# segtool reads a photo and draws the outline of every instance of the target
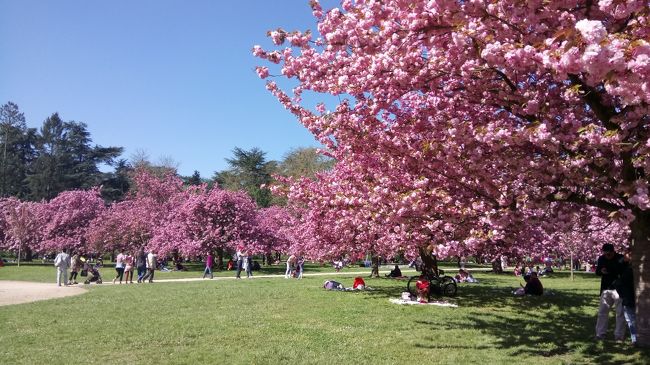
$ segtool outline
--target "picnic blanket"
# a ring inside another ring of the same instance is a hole
[[[390,302],[395,304],[404,305],[434,305],[444,307],[451,307],[455,308],[459,306],[458,305],[451,303],[443,301],[436,301],[425,303],[420,303],[419,301],[413,300],[406,300],[399,298],[397,299],[389,299]]]

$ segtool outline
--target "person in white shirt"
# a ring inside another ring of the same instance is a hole
[[[149,252],[147,256],[146,266],[147,268],[147,274],[142,278],[142,282],[143,282],[148,279],[150,284],[151,283],[153,282],[154,274],[156,267],[156,256],[153,252]]]
[[[119,283],[121,284],[123,279],[123,276],[125,268],[125,261],[126,255],[121,251],[120,251],[116,258],[116,260],[115,269],[117,274],[115,278],[113,280],[113,284],[115,284],[116,280],[119,279]]]
[[[57,269],[57,285],[59,286],[63,285],[68,286],[67,270],[71,265],[71,260],[70,256],[65,249],[62,249],[60,253],[56,257],[54,261],[54,265]]]

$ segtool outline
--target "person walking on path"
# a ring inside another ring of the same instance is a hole
[[[71,272],[68,284],[70,285],[79,283],[76,280],[78,273],[78,271],[81,266],[81,262],[78,254],[75,252],[72,257],[71,260],[71,267],[70,265]]]
[[[241,255],[243,255],[242,260],[244,269],[248,278],[249,278],[253,277],[252,270],[252,256],[249,255],[248,251],[246,251]]]
[[[297,274],[297,279],[302,279],[303,277],[304,267],[304,263],[305,261],[303,257],[301,255],[297,260],[296,266]]]
[[[135,262],[134,256],[129,253],[125,255],[124,262],[125,266],[124,271],[126,275],[125,278],[125,283],[133,283],[132,278],[133,280],[134,268],[134,260]]]
[[[243,268],[243,255],[240,247],[240,249],[237,250],[236,255],[237,269],[236,274],[236,278],[239,279],[241,278],[241,272]]]
[[[68,286],[67,270],[71,265],[71,260],[70,256],[67,252],[67,250],[62,249],[56,257],[54,261],[54,265],[57,269],[57,285],[59,286],[63,285]]]
[[[116,280],[119,279],[119,284],[122,284],[123,277],[125,269],[125,264],[124,260],[126,255],[120,250],[120,251],[116,258],[115,271],[116,269],[116,276],[113,280],[113,284],[115,284]]]
[[[597,259],[596,275],[601,276],[600,295],[600,302],[596,327],[596,339],[601,340],[605,339],[607,330],[609,313],[612,308],[615,308],[616,314],[616,323],[614,335],[616,340],[623,341],[625,334],[625,328],[626,324],[622,304],[618,293],[615,288],[616,281],[619,279],[623,266],[623,256],[615,252],[614,246],[610,243],[606,243],[602,247],[603,254]]]
[[[147,256],[144,251],[143,249],[140,249],[136,255],[136,265],[138,276],[137,283],[141,283],[143,278],[145,275],[147,270],[146,268]]]
[[[210,279],[213,279],[213,273],[212,271],[214,262],[214,258],[211,252],[208,252],[205,261],[205,267],[203,275],[203,279],[205,279],[206,275],[210,274]]]
[[[293,272],[295,269],[295,264],[297,259],[295,255],[291,254],[293,255],[290,255],[288,259],[287,258],[286,267],[285,278],[289,278],[293,276]]]
[[[636,346],[637,336],[635,309],[635,294],[633,276],[633,270],[630,264],[630,257],[629,253],[625,253],[623,261],[623,265],[620,277],[617,281],[616,286],[616,290],[619,295],[623,309],[625,319],[628,325],[628,328],[630,332],[631,342],[633,346]]]
[[[149,252],[147,256],[146,262],[147,274],[142,278],[142,282],[143,282],[148,279],[149,283],[153,282],[154,275],[156,267],[156,256],[153,252]]]

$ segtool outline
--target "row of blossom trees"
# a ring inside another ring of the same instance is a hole
[[[204,186],[184,186],[182,180],[170,173],[160,178],[142,169],[134,175],[134,188],[125,200],[106,206],[100,196],[99,189],[66,191],[49,201],[37,202],[24,202],[14,198],[0,199],[0,248],[18,252],[28,249],[34,252],[51,253],[64,248],[87,253],[100,253],[143,248],[164,256],[174,253],[187,257],[202,255],[209,251],[219,252],[221,259],[225,250],[245,249],[253,253],[267,254],[273,251],[285,251],[289,249],[290,236],[284,227],[291,221],[285,209],[277,207],[258,209],[250,197],[243,192],[235,192]]]
[[[289,180],[276,191],[284,191],[294,205],[308,209],[303,215],[309,238],[305,246],[323,255],[345,251],[366,250],[379,254],[396,251],[447,254],[482,252],[496,254],[559,252],[597,256],[600,244],[609,241],[631,248],[636,288],[639,343],[650,346],[650,198],[649,194],[650,10],[647,1],[535,0],[460,1],[342,0],[340,8],[324,10],[317,0],[310,1],[318,32],[274,30],[268,33],[276,49],[255,46],[252,54],[270,63],[256,69],[260,77],[280,80],[267,82],[266,88],[325,145],[338,164],[332,172],[319,175],[317,181]],[[337,105],[308,105],[302,95],[305,91],[339,97]],[[292,94],[285,92],[281,85],[292,84]]]

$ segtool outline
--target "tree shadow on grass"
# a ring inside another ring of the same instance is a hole
[[[579,354],[591,363],[604,364],[647,364],[650,357],[650,351],[631,348],[627,345],[610,342],[598,342],[593,339],[597,301],[591,294],[571,291],[559,291],[553,296],[531,297],[521,297],[517,298],[497,296],[487,287],[474,287],[468,290],[457,300],[461,306],[467,308],[475,308],[460,320],[447,319],[416,321],[416,325],[426,326],[438,331],[442,329],[453,330],[475,328],[497,339],[493,347],[507,350],[514,356],[523,355],[547,357]],[[594,314],[588,314],[584,308],[594,308]],[[439,346],[438,342],[422,346]]]

